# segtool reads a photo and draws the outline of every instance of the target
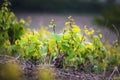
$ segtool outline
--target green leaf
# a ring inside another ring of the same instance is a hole
[[[42,49],[42,53],[41,54],[42,56],[46,56],[47,54],[47,50],[48,50],[46,46],[43,46]]]
[[[85,49],[85,45],[86,44],[82,43],[80,45],[80,51],[84,51]]]
[[[55,41],[60,41],[62,39],[63,35],[64,34],[55,34],[53,33],[52,35],[53,39],[57,40]]]
[[[75,56],[75,52],[73,50],[69,50],[67,54],[68,54],[68,58],[70,59],[74,57]]]

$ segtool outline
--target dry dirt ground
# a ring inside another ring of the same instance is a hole
[[[119,71],[115,70],[111,72],[109,72],[103,76],[103,74],[99,75],[94,74],[89,72],[81,71],[83,70],[79,71],[76,71],[71,69],[55,68],[54,64],[53,66],[52,66],[48,64],[42,64],[42,65],[38,63],[35,64],[29,61],[25,61],[17,60],[15,58],[7,56],[0,56],[0,80],[17,80],[15,79],[19,80],[120,80],[120,78]],[[115,75],[117,76],[116,79],[115,79]]]

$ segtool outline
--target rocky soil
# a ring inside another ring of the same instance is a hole
[[[71,69],[56,68],[54,65],[46,64],[40,64],[36,62],[37,63],[33,63],[29,61],[26,61],[18,60],[12,57],[6,56],[0,56],[0,80],[17,80],[15,79],[20,80],[120,80],[120,76],[119,71],[118,72],[116,68],[114,71],[113,71],[103,75],[104,74],[98,75],[88,72],[82,71],[83,70],[79,71],[78,71]]]

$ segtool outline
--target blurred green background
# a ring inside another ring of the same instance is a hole
[[[99,12],[104,8],[109,5],[113,6],[115,2],[116,5],[119,1],[120,2],[119,0],[10,0],[12,3],[12,9],[16,11],[30,11],[45,12],[81,12],[79,13],[86,12],[97,13]]]

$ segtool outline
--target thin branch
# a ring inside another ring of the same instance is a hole
[[[108,80],[111,80],[113,75],[114,75],[115,72],[118,72],[119,77],[120,75],[120,73],[117,67],[115,67]]]
[[[117,33],[117,37],[119,41],[120,34],[119,31],[113,23],[112,25],[113,27]]]

